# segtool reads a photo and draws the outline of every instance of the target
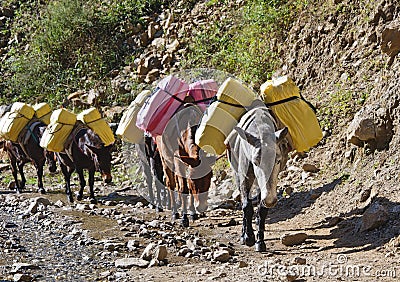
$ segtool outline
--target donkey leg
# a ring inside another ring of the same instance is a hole
[[[161,195],[161,191],[163,188],[161,183],[156,179],[155,178],[156,196],[157,194],[156,207],[156,211],[158,212],[162,212],[163,210],[162,199]]]
[[[93,204],[97,204],[97,201],[94,194],[94,178],[95,170],[89,170],[89,183],[90,199],[90,203]]]
[[[251,202],[247,197],[243,202],[242,208],[243,212],[243,225],[242,232],[241,243],[246,245],[248,246],[252,246],[255,244],[255,240],[254,231],[252,227],[252,219],[254,212],[253,207]]]
[[[45,194],[46,192],[44,188],[43,181],[43,169],[44,163],[42,164],[35,164],[36,169],[37,173],[38,188],[38,192],[42,193],[40,194]]]
[[[83,169],[77,169],[77,171],[80,183],[80,188],[77,196],[77,200],[81,201],[83,198],[83,192],[86,185],[86,181],[85,181]]]
[[[199,216],[196,212],[196,210],[194,206],[194,198],[192,194],[190,194],[189,199],[189,205],[190,217],[192,221],[198,220]]]
[[[16,192],[19,193],[21,192],[20,184],[18,180],[18,170],[17,166],[16,161],[15,161],[10,158],[11,168],[12,173],[15,183]]]
[[[175,191],[174,191],[170,189],[168,189],[169,194],[170,198],[171,205],[172,219],[174,220],[178,218],[179,218],[179,212],[178,214],[176,205],[175,196]]]
[[[268,211],[269,210],[260,203],[258,210],[258,216],[257,214],[258,222],[258,226],[257,239],[255,247],[255,250],[258,252],[265,252],[266,250],[266,246],[264,240],[265,222]]]
[[[18,170],[20,174],[21,178],[21,181],[19,185],[19,189],[21,189],[21,190],[25,188],[26,180],[23,170],[24,164],[26,163],[21,163],[19,164],[18,165]]]
[[[64,177],[65,182],[65,186],[66,194],[70,203],[73,203],[74,200],[73,197],[70,185],[70,181],[71,175],[73,171],[73,170],[70,171],[67,166],[63,164],[60,162],[61,171]]]
[[[182,214],[181,225],[184,227],[189,227],[189,221],[187,213],[188,200],[189,194],[179,193],[182,201]]]

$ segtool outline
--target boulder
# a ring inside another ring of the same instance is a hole
[[[400,27],[396,27],[398,28],[385,28],[382,33],[381,50],[384,53],[392,57],[396,56],[400,51]]]
[[[382,108],[378,105],[368,105],[358,112],[357,112],[347,130],[347,139],[349,143],[362,147],[367,143],[373,150],[376,149],[380,150],[385,149],[392,138],[393,134],[393,123],[386,109]]]
[[[361,227],[360,230],[361,232],[365,231],[369,231],[377,228],[385,224],[389,219],[389,215],[387,209],[383,206],[377,202],[374,202],[364,213],[362,217]]]
[[[121,259],[117,259],[115,262],[115,267],[120,268],[126,269],[134,267],[146,268],[149,264],[149,262],[140,258],[123,258]]]
[[[305,233],[299,232],[301,233],[295,233],[285,234],[282,236],[281,237],[281,242],[286,246],[292,246],[301,244],[305,242],[305,241],[308,237],[309,236]]]

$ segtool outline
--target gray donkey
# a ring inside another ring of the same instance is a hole
[[[235,173],[236,181],[241,193],[243,216],[243,223],[241,239],[241,243],[251,247],[255,244],[256,251],[266,251],[266,246],[264,240],[265,221],[268,209],[276,205],[277,201],[277,184],[279,172],[285,167],[289,150],[287,145],[286,136],[289,130],[285,127],[277,131],[276,126],[276,122],[262,101],[256,100],[247,112],[241,118],[238,124],[226,139],[225,143],[227,147],[228,159]],[[250,194],[252,186],[256,179],[260,192],[258,196],[260,201],[257,217],[258,225],[257,241],[256,242],[252,225],[252,219],[254,212]]]

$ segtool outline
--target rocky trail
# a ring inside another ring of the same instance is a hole
[[[320,204],[332,206],[331,191],[343,185],[345,178],[336,179],[326,183],[318,178],[316,173],[307,172],[312,177],[315,189],[293,192],[282,187],[278,205],[270,211],[265,232],[268,251],[264,253],[256,253],[253,248],[240,245],[239,240],[241,229],[241,212],[239,203],[231,197],[210,207],[205,216],[194,222],[187,228],[182,228],[179,223],[171,220],[169,211],[156,213],[134,187],[130,190],[119,184],[104,186],[98,181],[95,188],[100,203],[95,205],[85,201],[69,204],[63,191],[57,183],[58,175],[45,175],[45,183],[49,193],[45,195],[37,194],[33,186],[28,185],[27,191],[19,195],[5,186],[0,189],[0,273],[1,281],[173,281],[295,281],[326,281],[330,280],[375,281],[393,281],[399,273],[398,252],[400,241],[398,236],[399,222],[395,216],[400,209],[397,203],[390,205],[370,204],[376,197],[373,190],[368,196],[365,192],[359,196],[359,207],[350,213],[333,216],[317,208]],[[213,189],[219,189],[218,193],[211,191],[211,197],[220,196],[231,181],[228,170],[227,176],[221,180],[214,179]],[[297,171],[298,177],[305,172],[292,158],[289,162],[289,171]],[[309,170],[314,166],[302,165]],[[34,175],[31,167],[28,174]],[[6,169],[1,175],[9,173]]]

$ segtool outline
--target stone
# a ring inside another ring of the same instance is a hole
[[[127,247],[129,251],[133,251],[137,249],[135,248],[138,248],[140,244],[141,243],[137,240],[129,240],[127,243]]]
[[[146,75],[149,71],[149,69],[145,66],[143,64],[139,64],[137,69],[137,73],[139,76]]]
[[[147,33],[148,39],[152,40],[155,36],[156,31],[157,33],[156,25],[158,25],[154,22],[150,22],[148,26],[148,27]]]
[[[312,164],[305,163],[304,165],[303,163],[302,169],[306,172],[316,173],[320,171],[321,170],[314,165]]]
[[[226,262],[230,259],[231,255],[230,256],[229,251],[225,250],[218,250],[213,253],[213,259],[220,262]]]
[[[365,143],[369,144],[373,149],[382,149],[386,148],[393,135],[393,124],[389,114],[388,114],[386,109],[381,107],[378,105],[367,105],[355,114],[355,115],[347,130],[347,140],[348,142],[360,147],[363,147]]]
[[[89,90],[86,100],[88,104],[94,106],[97,102],[97,101],[101,95],[100,96],[100,92],[94,89],[90,89],[92,90]]]
[[[239,261],[237,265],[238,268],[243,268],[248,267],[248,263],[244,261]]]
[[[25,213],[28,214],[34,214],[38,212],[39,205],[44,205],[42,206],[46,207],[51,204],[49,200],[45,198],[41,197],[37,197],[39,198],[33,198],[30,205]]]
[[[12,266],[11,274],[12,273],[17,273],[26,270],[31,270],[40,269],[37,265],[26,263],[14,263]]]
[[[149,261],[154,257],[154,253],[156,249],[157,245],[154,243],[150,243],[145,249],[142,254],[140,258],[144,259],[145,260]]]
[[[383,206],[377,202],[375,202],[369,206],[362,216],[361,226],[360,230],[361,232],[365,231],[369,231],[377,228],[385,224],[389,219],[389,215],[387,209]]]
[[[13,277],[13,281],[18,282],[26,282],[33,281],[33,277],[31,275],[25,274],[15,274]]]
[[[159,261],[165,260],[168,254],[168,251],[166,246],[164,245],[158,245],[155,250],[154,255],[154,259],[158,260]]]
[[[124,269],[128,269],[134,267],[146,268],[149,264],[150,263],[146,260],[139,258],[123,258],[121,259],[117,259],[114,264],[115,264],[115,267]]]
[[[305,241],[308,237],[309,236],[305,233],[299,232],[301,233],[295,233],[285,234],[280,237],[282,244],[284,244],[286,246],[292,246],[301,244],[305,242]]]
[[[79,98],[77,99],[80,99],[85,93],[85,91],[81,90],[74,92],[68,95],[67,98],[67,99],[71,101],[71,100]]]
[[[167,52],[172,53],[173,53],[178,50],[178,49],[180,45],[179,41],[176,39],[171,43],[166,45]]]
[[[306,259],[301,257],[295,257],[293,261],[294,264],[301,265],[305,265],[306,263]]]
[[[385,28],[382,33],[381,50],[384,53],[392,57],[396,56],[400,51],[400,30],[399,28],[395,29],[389,28]]]

